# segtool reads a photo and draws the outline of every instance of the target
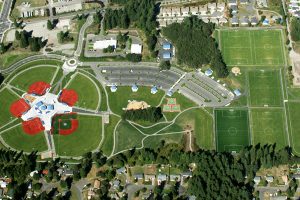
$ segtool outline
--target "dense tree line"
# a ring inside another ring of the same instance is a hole
[[[144,31],[147,39],[147,44],[149,49],[153,54],[153,56],[156,56],[155,47],[157,40],[157,33],[156,29],[157,27],[156,16],[158,12],[157,6],[154,0],[128,0],[125,5],[123,9],[113,10],[107,8],[104,21],[104,29],[111,29],[116,27],[123,28],[127,29],[131,24],[131,26],[139,28]]]
[[[125,5],[126,4],[128,0],[111,0],[108,2],[115,4]]]
[[[138,54],[135,54],[129,53],[127,54],[126,55],[126,59],[131,62],[140,62],[142,59],[142,55]]]
[[[290,32],[293,41],[300,41],[300,20],[296,18],[292,18],[290,27],[291,33]]]
[[[164,28],[163,29],[163,34],[176,46],[178,63],[188,65],[189,67],[198,68],[204,66],[202,65],[210,64],[213,70],[215,70],[219,78],[220,77],[226,77],[229,73],[226,65],[223,60],[221,53],[217,46],[217,44],[215,40],[212,36],[214,29],[215,24],[211,23],[206,23],[194,16],[185,19],[181,24],[177,23],[174,23]]]
[[[40,37],[33,37],[31,33],[24,30],[22,31],[16,31],[15,33],[15,37],[19,42],[19,46],[22,48],[27,48],[29,45],[31,51],[36,51],[34,52],[40,51],[41,48],[45,46],[46,42],[47,41],[42,41],[42,38]]]
[[[65,31],[64,33],[64,31],[60,31],[57,35],[58,41],[59,43],[63,43],[70,42],[74,40],[75,39],[71,36],[69,31]]]
[[[125,111],[122,115],[122,119],[125,120],[130,120],[135,121],[140,120],[145,121],[156,122],[160,120],[163,117],[162,112],[160,107],[150,107],[150,108],[134,110],[129,110]]]

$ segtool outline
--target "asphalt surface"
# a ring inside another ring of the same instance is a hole
[[[3,37],[3,35],[6,30],[10,28],[11,24],[11,21],[9,20],[9,16],[12,4],[12,0],[4,0],[0,16],[0,40],[2,43]]]

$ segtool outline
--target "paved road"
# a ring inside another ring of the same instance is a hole
[[[11,21],[9,20],[9,16],[12,4],[12,0],[4,0],[0,16],[0,40],[2,43],[3,37],[3,35],[6,30],[10,28],[11,24]]]
[[[89,181],[85,178],[84,178],[80,180],[74,184],[74,183],[72,184],[71,189],[72,190],[76,192],[76,196],[78,197],[78,200],[82,200],[83,198],[82,191],[85,185],[89,183]]]

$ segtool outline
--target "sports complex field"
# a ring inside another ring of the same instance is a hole
[[[221,51],[224,58],[226,64],[230,66],[236,65],[249,66],[281,66],[285,64],[285,59],[283,47],[282,30],[241,30],[217,30],[220,32],[218,34],[220,43]]]
[[[248,112],[246,109],[217,109],[213,112],[215,112],[215,119],[216,143],[216,147],[217,151],[222,151],[237,152],[245,146],[249,145],[250,143],[249,125]]]

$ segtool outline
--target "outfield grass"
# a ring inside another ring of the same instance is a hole
[[[181,111],[182,111],[188,108],[197,106],[197,104],[187,98],[183,95],[177,92],[172,95],[172,98],[176,98],[176,104],[179,104],[180,106]],[[165,112],[162,114],[164,114],[168,121],[170,121],[174,119],[179,113],[180,112]],[[169,98],[170,97],[166,97],[164,100],[162,105],[166,104],[167,102],[167,98]]]
[[[56,151],[57,154],[61,156],[81,156],[85,153],[96,149],[98,146],[101,140],[102,132],[102,121],[101,117],[91,116],[78,115],[79,125],[77,130],[73,133],[69,135],[54,135],[54,140]]]
[[[100,94],[98,94],[97,87],[94,83],[93,81],[81,74],[77,74],[71,81],[69,85],[66,87],[69,89],[73,89],[77,92],[78,96],[78,101],[76,104],[76,106],[83,108],[87,108],[89,109],[96,110],[100,99]]]
[[[283,47],[282,34],[281,30],[220,30],[221,43],[220,45],[222,54],[227,65],[250,65],[275,66],[282,66],[285,62],[284,52]]]
[[[250,144],[249,128],[248,115],[248,111],[245,109],[215,109],[215,119],[216,139],[216,143],[217,151],[234,151],[238,152],[240,150],[245,146]]]
[[[45,151],[47,150],[47,146],[45,137],[43,133],[44,132],[39,133],[36,135],[29,135],[25,133],[24,133],[23,129],[21,125],[18,126],[13,128],[9,130],[2,133],[1,135],[4,141],[11,147],[17,150],[22,150],[26,152],[37,151]]]
[[[109,98],[109,104],[112,111],[113,112],[119,115],[121,115],[123,112],[122,108],[126,108],[129,100],[145,101],[147,103],[152,106],[157,106],[159,103],[164,94],[163,90],[159,90],[156,94],[151,94],[150,92],[151,88],[149,87],[144,86],[140,86],[138,91],[137,92],[133,92],[131,91],[131,87],[125,86],[119,86],[117,92],[113,93],[109,90],[111,89],[107,87],[108,94]]]
[[[300,155],[300,133],[299,135],[300,125],[299,121],[300,117],[300,103],[298,102],[289,102],[287,105],[287,109],[289,114],[288,119],[289,119],[290,137],[291,146],[295,154],[297,154],[299,157]]]
[[[287,138],[284,113],[283,109],[282,109],[281,109],[259,108],[261,109],[251,109],[251,118],[252,123],[251,130],[253,141],[254,144],[260,143],[261,144],[271,144],[276,143],[276,147],[278,148],[282,148],[288,145]]]
[[[112,115],[110,115],[110,120],[109,124],[107,124],[106,123],[104,131],[105,130],[104,140],[102,146],[100,147],[104,154],[108,156],[112,153],[114,143],[113,134],[114,130],[116,125],[120,119],[119,117]]]
[[[39,81],[43,81],[49,83],[52,79],[57,69],[57,67],[52,66],[42,66],[40,67],[35,67],[28,70],[24,70],[19,73],[13,78],[9,84],[14,86],[25,91],[27,91],[30,85],[35,82]]]
[[[182,140],[183,133],[175,133],[177,134],[160,135],[156,135],[150,136],[144,140],[144,143],[145,147],[151,148],[155,148],[154,149],[160,146],[160,145],[163,140],[166,144],[171,143],[175,143],[179,144],[183,141]]]
[[[10,112],[10,105],[19,98],[14,94],[12,92],[5,88],[0,93],[0,128],[10,121],[14,119]]]
[[[116,140],[116,147],[114,153],[120,152],[120,151],[133,148],[136,147],[141,147],[141,142],[144,137],[144,135],[143,135],[139,132],[127,122],[126,121],[122,121],[119,125],[117,129]]]
[[[248,75],[249,77],[249,81],[250,105],[253,106],[262,106],[266,105],[271,106],[282,106],[282,90],[280,80],[280,74],[278,70],[262,70],[256,71],[258,70],[254,71],[249,71]]]

